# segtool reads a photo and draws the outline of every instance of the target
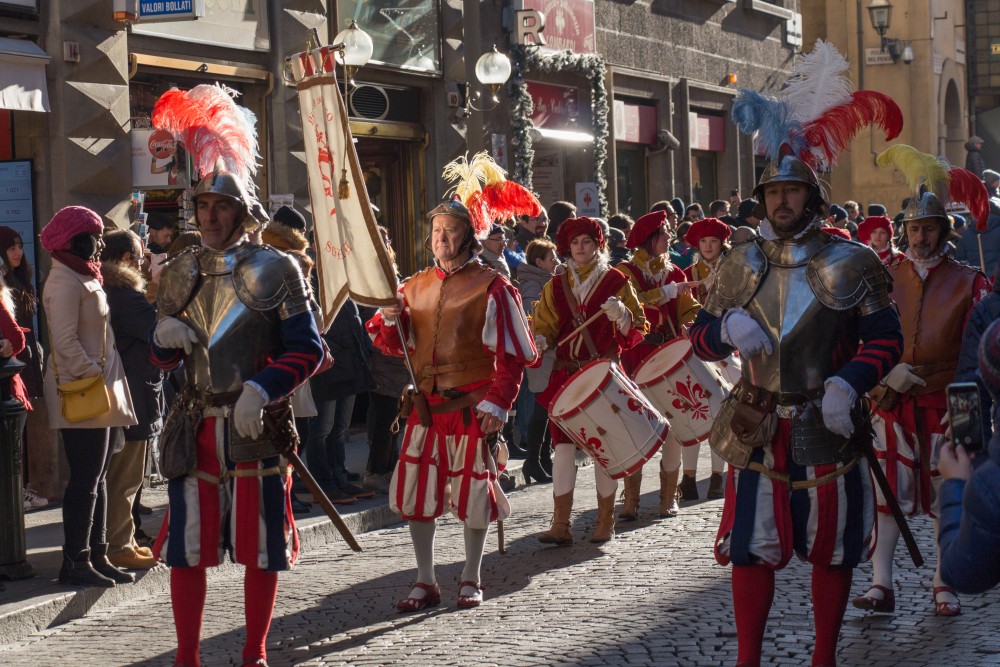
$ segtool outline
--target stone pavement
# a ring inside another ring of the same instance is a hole
[[[585,541],[596,519],[593,474],[582,468],[577,488],[574,532],[578,541],[571,547],[542,547],[534,535],[547,524],[551,508],[551,485],[534,485],[511,495],[515,514],[505,524],[509,553],[498,555],[492,532],[482,570],[487,602],[477,610],[457,610],[454,603],[463,557],[460,523],[449,517],[442,521],[437,539],[438,575],[445,599],[440,607],[407,616],[395,613],[391,603],[406,592],[415,574],[406,526],[399,525],[359,536],[365,553],[353,554],[339,541],[309,548],[294,571],[281,574],[277,608],[268,643],[270,665],[721,665],[734,663],[736,646],[727,570],[714,564],[711,549],[722,501],[704,501],[687,506],[676,520],[655,520],[657,492],[648,474],[639,521],[619,525],[619,538],[602,546]],[[965,614],[953,619],[936,618],[931,607],[931,566],[915,570],[901,548],[897,553],[897,614],[876,616],[849,609],[838,656],[842,665],[890,666],[1000,665],[1000,610],[995,593],[963,597]],[[168,592],[162,589],[88,614],[83,618],[27,636],[0,648],[0,664],[8,666],[89,665],[170,666],[174,639]],[[796,561],[777,576],[778,591],[765,641],[767,664],[807,665],[812,641],[808,567]],[[206,666],[238,664],[243,638],[240,572],[230,567],[210,579],[202,646],[203,661]],[[931,523],[921,518],[913,523],[924,554],[932,554]],[[863,592],[870,571],[864,567],[856,577],[854,593]]]

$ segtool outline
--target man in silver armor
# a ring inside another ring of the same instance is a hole
[[[170,478],[168,512],[153,552],[171,568],[171,593],[178,644],[175,665],[200,665],[199,644],[206,589],[206,568],[221,564],[224,553],[246,567],[245,580],[247,639],[242,658],[243,665],[266,665],[265,643],[277,594],[277,572],[292,567],[300,546],[290,507],[291,479],[280,453],[292,435],[286,397],[315,371],[323,354],[306,287],[296,260],[277,250],[248,242],[247,233],[257,227],[258,204],[233,174],[216,172],[203,178],[193,197],[203,244],[180,252],[164,266],[157,297],[159,320],[153,334],[152,361],[161,368],[171,371],[183,363],[187,382],[171,411],[162,439],[164,474]]]
[[[739,665],[760,665],[763,635],[774,592],[774,572],[787,564],[793,552],[812,563],[812,588],[816,638],[812,665],[835,665],[836,642],[849,595],[853,568],[866,558],[874,519],[873,494],[864,450],[872,445],[861,398],[898,360],[903,346],[899,319],[890,307],[888,274],[876,255],[864,246],[822,233],[819,228],[827,207],[816,173],[797,157],[785,155],[768,164],[754,193],[759,204],[753,215],[761,219],[760,236],[736,247],[720,263],[714,286],[690,332],[695,354],[708,361],[718,361],[738,350],[742,360],[742,377],[724,404],[710,436],[710,446],[730,464],[723,515],[715,547],[717,562],[731,564]]]

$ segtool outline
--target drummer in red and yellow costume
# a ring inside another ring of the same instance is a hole
[[[621,356],[622,366],[631,378],[636,368],[662,344],[682,333],[682,327],[693,322],[700,308],[686,284],[687,277],[683,270],[670,263],[667,255],[671,239],[666,211],[657,211],[645,215],[637,220],[628,237],[626,247],[635,250],[631,260],[620,264],[616,268],[629,278],[642,305],[649,330],[641,343],[623,352]],[[676,516],[678,509],[676,497],[682,446],[668,433],[660,462],[660,517],[664,518]],[[625,496],[619,518],[625,520],[636,519],[641,488],[642,468],[625,479]]]
[[[947,413],[946,386],[953,380],[957,368],[965,323],[974,305],[991,291],[985,275],[947,256],[947,237],[952,228],[942,200],[929,191],[914,196],[904,212],[903,221],[908,248],[887,267],[893,280],[891,296],[898,310],[903,329],[904,345],[901,359],[869,394],[875,403],[872,417],[876,453],[903,513],[937,515],[937,488],[942,480],[937,470],[937,454],[945,437],[942,419]],[[881,492],[877,490],[877,543],[872,559],[874,580],[867,592],[853,600],[855,607],[878,612],[893,612],[895,607],[893,583],[893,557],[900,533]],[[938,567],[934,575],[933,596],[936,615],[955,616],[962,610],[954,590],[944,585]],[[984,186],[980,194],[984,202],[987,196]]]
[[[567,220],[560,225],[557,236],[557,246],[560,255],[567,258],[567,270],[546,284],[532,314],[536,344],[541,352],[565,339],[581,323],[602,310],[605,315],[592,321],[583,331],[557,347],[555,367],[546,388],[536,399],[550,410],[556,394],[572,375],[593,360],[600,358],[618,359],[622,352],[642,342],[647,322],[632,285],[623,273],[610,266],[605,239],[600,224],[593,219],[581,217]],[[552,459],[554,511],[550,529],[539,536],[541,543],[571,544],[570,517],[576,480],[575,445],[563,431],[550,421],[554,453]],[[599,514],[591,542],[606,542],[614,537],[614,510],[617,481],[611,478],[600,465],[595,464]]]
[[[689,280],[702,283],[698,286],[695,296],[700,302],[704,301],[713,283],[718,263],[730,246],[726,243],[732,233],[731,228],[724,222],[716,218],[705,218],[692,224],[684,238],[689,245],[697,250],[698,260],[685,270]]]
[[[884,216],[868,216],[858,227],[858,240],[872,248],[886,266],[890,265],[898,258],[904,254],[897,250],[892,242],[895,232],[893,223],[891,219]]]
[[[732,234],[731,228],[724,222],[716,218],[707,218],[692,224],[684,238],[687,243],[698,250],[699,260],[685,270],[689,280],[700,282],[695,293],[700,302],[704,301],[713,284],[718,263],[730,247],[726,242]],[[696,482],[698,460],[701,446],[700,442],[682,448],[683,468],[683,476],[680,483],[681,500],[699,500],[699,493]],[[711,451],[711,474],[707,498],[712,499],[724,498],[724,480],[725,462],[717,453]]]
[[[408,596],[395,603],[398,611],[417,611],[440,603],[441,595],[434,571],[434,538],[437,518],[450,510],[464,523],[466,557],[457,603],[458,608],[477,607],[483,600],[480,569],[489,523],[509,516],[510,506],[496,481],[499,467],[506,463],[506,452],[502,447],[495,462],[483,438],[500,430],[517,395],[524,366],[537,358],[518,292],[506,278],[484,265],[478,258],[479,242],[489,227],[476,228],[467,208],[458,200],[435,207],[428,216],[432,227],[430,242],[435,265],[414,275],[401,286],[400,306],[381,309],[367,325],[375,344],[383,353],[404,356],[395,320],[400,319],[421,393],[429,405],[429,423],[423,423],[416,407],[408,416],[400,457],[389,488],[390,506],[408,520],[417,562],[417,580]]]

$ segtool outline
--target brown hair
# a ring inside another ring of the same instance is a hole
[[[526,249],[526,260],[529,265],[533,267],[537,267],[536,261],[544,259],[550,251],[557,254],[557,248],[554,242],[547,239],[542,238],[532,240],[528,245]]]

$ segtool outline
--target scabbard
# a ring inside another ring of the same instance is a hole
[[[871,472],[883,495],[893,517],[899,529],[910,556],[915,566],[920,567],[924,564],[924,560],[920,552],[912,533],[895,496],[887,480],[875,453],[871,447],[866,447],[866,454]]]

